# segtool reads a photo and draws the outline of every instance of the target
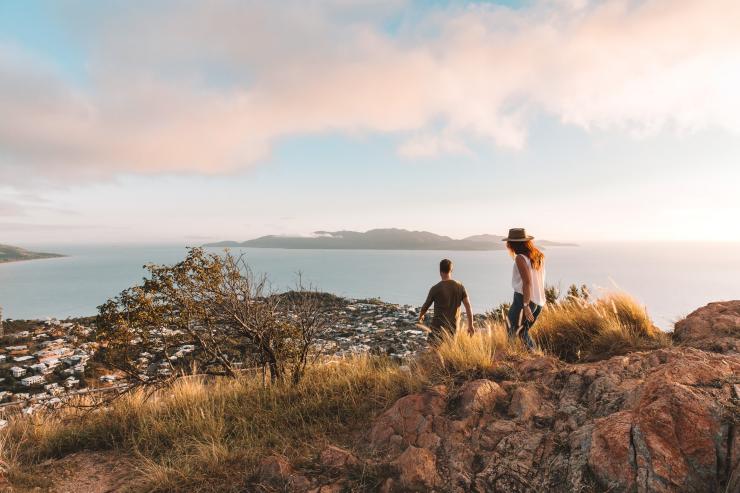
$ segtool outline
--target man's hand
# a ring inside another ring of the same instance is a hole
[[[474,335],[474,331],[475,332],[472,324],[468,324],[468,328],[467,330],[469,335],[472,336]]]
[[[525,305],[523,310],[526,318],[530,323],[534,323],[535,319],[531,309],[529,305]]]

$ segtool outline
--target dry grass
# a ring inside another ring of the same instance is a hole
[[[532,337],[544,350],[568,362],[597,360],[632,351],[662,347],[670,344],[670,338],[658,328],[654,326],[645,309],[626,293],[609,293],[594,302],[588,302],[578,299],[547,306],[531,330]]]
[[[418,374],[426,373],[431,381],[449,383],[477,378],[492,377],[497,379],[509,376],[510,368],[506,362],[508,356],[525,354],[525,347],[518,341],[513,341],[508,338],[505,326],[501,323],[489,321],[483,329],[475,332],[472,336],[462,329],[453,334],[445,333],[440,344],[435,351],[428,352],[418,358],[415,362]]]
[[[107,411],[81,416],[73,409],[15,420],[3,435],[7,443],[18,444],[17,448],[3,457],[10,464],[29,464],[83,449],[121,449],[137,457],[148,491],[235,491],[243,489],[247,477],[254,472],[259,459],[272,452],[282,453],[295,462],[310,461],[327,442],[336,443],[352,448],[357,433],[367,429],[372,418],[402,395],[420,389],[425,377],[401,369],[384,358],[354,358],[312,368],[299,386],[262,387],[259,378],[224,379],[209,383],[194,379],[181,379],[171,389],[146,399],[140,391],[118,399]]]

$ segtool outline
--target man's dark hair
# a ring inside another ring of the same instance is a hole
[[[441,273],[445,274],[449,274],[452,270],[453,266],[453,262],[448,259],[444,259],[440,261],[440,263],[439,268]]]

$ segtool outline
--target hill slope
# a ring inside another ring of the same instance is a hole
[[[271,235],[241,242],[233,241],[225,241],[204,245],[214,247],[241,247],[264,248],[306,249],[365,249],[388,250],[450,250],[467,251],[500,250],[505,248],[502,237],[488,234],[471,236],[463,239],[456,239],[424,231],[413,231],[391,228],[389,229],[374,229],[366,232],[344,231],[316,231],[312,237],[295,237]],[[539,244],[545,246],[575,246],[572,244],[560,243],[543,240]]]
[[[64,257],[63,255],[51,253],[33,252],[19,247],[8,245],[0,244],[0,263],[29,260]]]
[[[705,329],[717,326],[723,338],[740,339],[740,301],[713,303],[692,313],[676,328],[676,345],[626,354],[588,363],[569,364],[554,357],[496,350],[477,366],[447,372],[441,381],[428,372],[445,368],[453,347],[440,347],[439,358],[431,353],[402,368],[384,359],[348,359],[313,368],[299,387],[266,387],[257,379],[203,381],[185,378],[157,397],[123,396],[106,413],[85,413],[73,420],[41,416],[33,421],[17,421],[0,443],[18,444],[0,449],[11,483],[48,485],[50,491],[69,491],[60,485],[84,484],[90,491],[107,491],[111,478],[101,473],[92,485],[96,464],[116,463],[130,472],[124,485],[136,491],[253,491],[338,492],[342,491],[531,492],[611,491],[620,492],[740,491],[740,436],[736,429],[740,416],[740,358],[735,345],[712,346],[713,332]],[[464,346],[458,355],[468,357],[472,346]],[[712,352],[692,347],[698,342]]]

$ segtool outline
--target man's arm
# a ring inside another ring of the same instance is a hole
[[[468,325],[468,333],[472,336],[474,332],[473,325],[473,314],[471,304],[467,296],[463,299],[463,303],[465,307],[467,317]]]
[[[433,302],[433,289],[430,289],[426,300],[421,309],[418,320],[420,324],[423,324],[425,315],[428,310]]]
[[[524,307],[523,311],[526,318],[529,322],[534,322],[534,316],[529,306],[531,299],[531,275],[529,267],[523,256],[517,254],[516,260],[516,264],[523,282],[522,290]]]

